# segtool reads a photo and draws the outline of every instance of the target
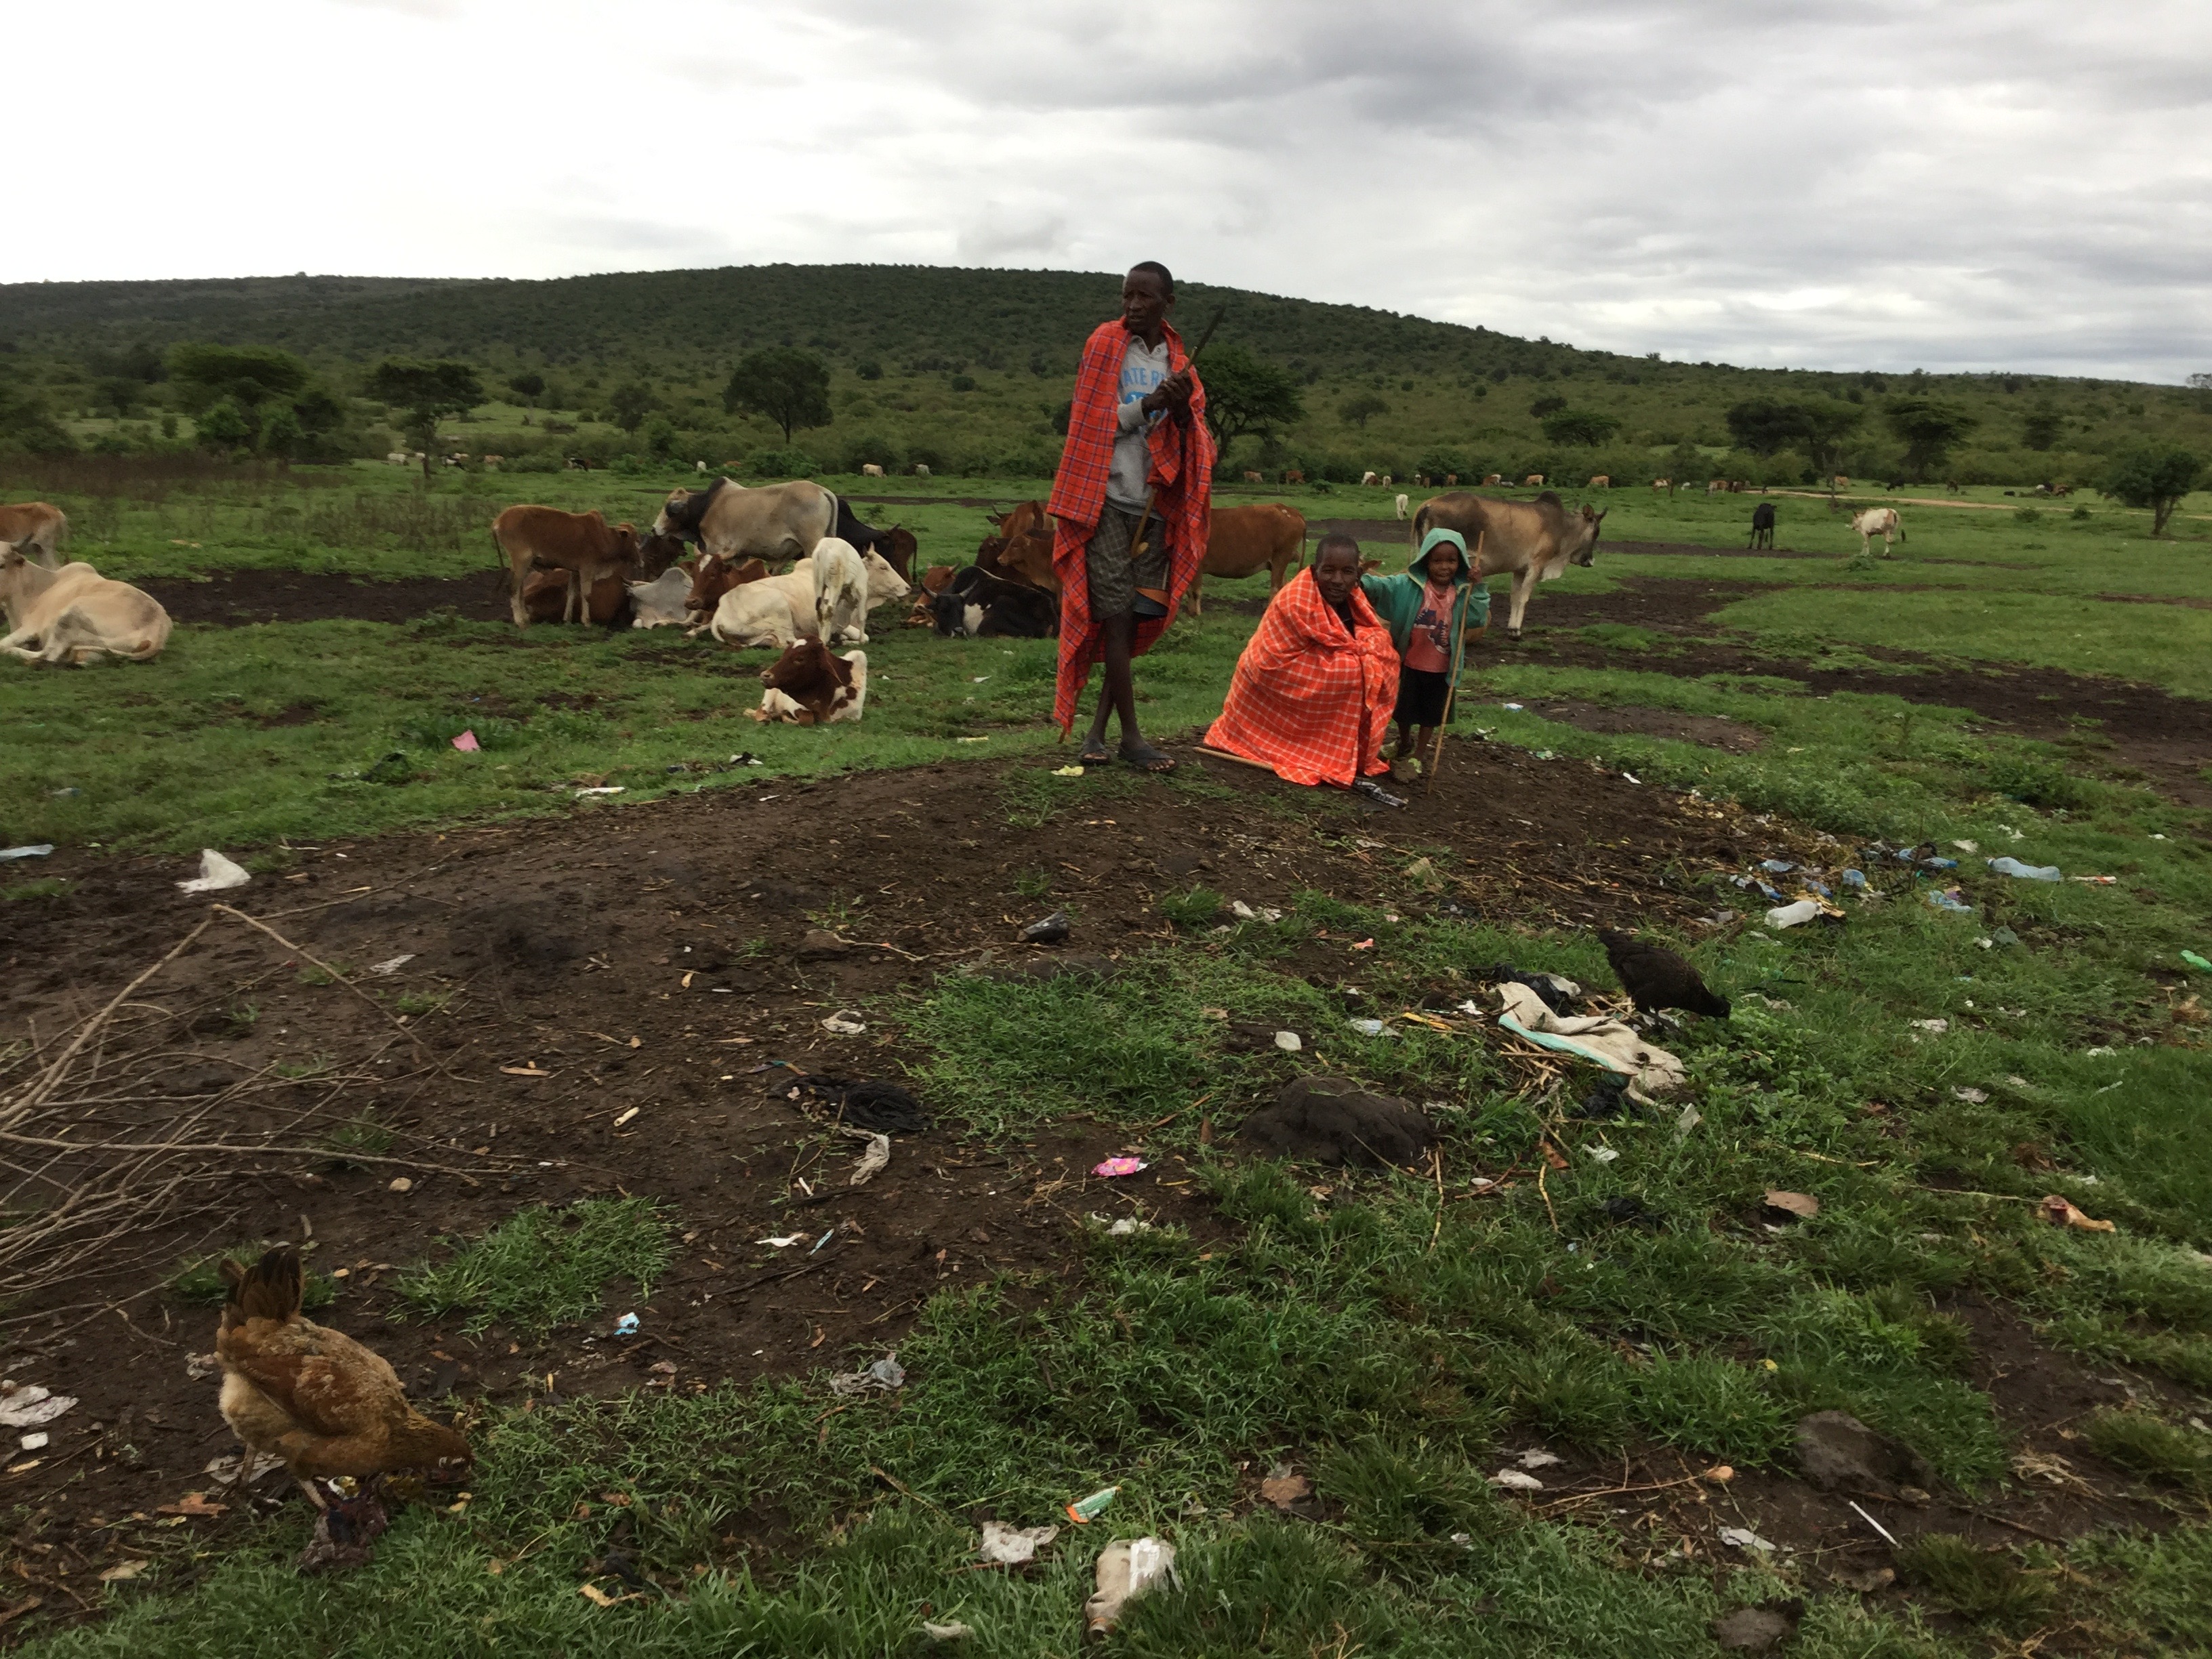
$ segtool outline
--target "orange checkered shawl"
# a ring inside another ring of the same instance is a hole
[[[1276,596],[1237,661],[1224,709],[1206,736],[1206,745],[1264,763],[1291,783],[1349,786],[1358,777],[1389,770],[1380,752],[1398,691],[1399,659],[1389,632],[1357,587],[1349,600],[1356,632],[1348,631],[1320,593],[1310,567],[1287,583]]]
[[[1056,522],[1053,565],[1061,586],[1060,652],[1054,716],[1065,738],[1092,667],[1103,657],[1103,635],[1091,617],[1085,550],[1102,516],[1118,426],[1119,380],[1129,336],[1117,319],[1098,325],[1086,343],[1078,374],[1066,443],[1047,508]],[[1149,434],[1155,510],[1163,520],[1169,564],[1169,614],[1137,622],[1133,650],[1141,655],[1166,630],[1204,560],[1214,452],[1211,434],[1204,421],[1205,395],[1202,385],[1194,385],[1188,427],[1165,418]],[[1180,337],[1170,326],[1165,330],[1171,374],[1189,362]]]

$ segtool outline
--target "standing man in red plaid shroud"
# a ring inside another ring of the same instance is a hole
[[[1147,772],[1165,773],[1176,763],[1144,739],[1137,725],[1132,663],[1164,632],[1204,560],[1215,447],[1203,417],[1206,397],[1179,337],[1168,322],[1175,300],[1173,279],[1164,265],[1148,260],[1130,269],[1122,288],[1122,315],[1095,329],[1084,351],[1073,394],[1066,441],[1048,508],[1056,522],[1054,566],[1061,585],[1062,604],[1054,720],[1066,735],[1093,663],[1104,662],[1104,685],[1079,757],[1085,765],[1109,763],[1105,734],[1109,712],[1120,720],[1119,758]]]

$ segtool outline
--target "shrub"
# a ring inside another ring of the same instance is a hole
[[[746,461],[745,471],[752,474],[782,478],[804,478],[824,470],[814,457],[795,447],[771,447],[755,452]]]

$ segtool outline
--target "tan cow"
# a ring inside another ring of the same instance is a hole
[[[1587,488],[1610,489],[1610,475],[1595,475],[1589,480]]]
[[[1032,500],[1019,503],[1003,514],[988,515],[1000,536],[1010,542],[1030,535],[1042,534],[1050,538],[1054,533],[1053,520],[1048,516],[1045,502]]]
[[[733,562],[757,556],[773,564],[808,556],[818,541],[835,533],[838,503],[834,493],[810,481],[801,479],[750,489],[719,477],[703,491],[672,490],[655,521],[654,532],[696,541],[702,552],[713,553]]]
[[[591,619],[590,594],[608,578],[623,574],[645,574],[636,568],[641,548],[633,526],[627,523],[610,527],[600,513],[574,514],[544,506],[518,505],[504,509],[492,523],[495,542],[511,572],[511,616],[517,627],[526,629],[532,617],[525,594],[532,570],[557,570],[568,573],[568,592],[561,618],[587,625]]]
[[[158,601],[133,586],[101,577],[91,565],[75,562],[53,571],[30,561],[31,539],[27,538],[0,550],[0,610],[4,610],[9,631],[0,641],[0,650],[23,661],[83,665],[105,653],[141,661],[151,659],[163,649],[171,631],[171,619]]]
[[[1862,537],[1862,556],[1867,556],[1870,550],[1870,538],[1878,533],[1885,543],[1885,557],[1891,556],[1892,538],[1900,542],[1905,539],[1899,514],[1893,507],[1881,507],[1865,509],[1853,515],[1850,521],[1850,527]]]
[[[1503,475],[1497,473],[1492,473],[1484,477],[1483,482],[1484,487],[1496,487],[1503,483]]]
[[[1522,487],[1542,487],[1547,481],[1544,474],[1531,474],[1525,477]]]
[[[1206,550],[1201,569],[1190,589],[1192,615],[1202,617],[1202,590],[1206,576],[1240,580],[1266,569],[1271,574],[1270,595],[1280,589],[1288,572],[1302,564],[1307,531],[1306,519],[1295,510],[1276,503],[1214,509],[1210,515]]]
[[[1652,480],[1651,488],[1655,490],[1666,490],[1671,497],[1673,491],[1672,482],[1670,478],[1662,477]]]
[[[1417,509],[1412,523],[1412,544],[1417,549],[1430,529],[1442,527],[1459,532],[1471,552],[1481,542],[1478,580],[1499,572],[1514,576],[1506,632],[1509,638],[1519,639],[1528,603],[1537,582],[1562,576],[1568,564],[1592,566],[1604,514],[1586,506],[1571,513],[1557,495],[1547,490],[1526,504],[1458,491],[1433,498]]]
[[[41,501],[0,506],[0,543],[21,545],[27,544],[35,548],[40,563],[50,569],[58,568],[58,550],[68,538],[67,516],[59,509]]]

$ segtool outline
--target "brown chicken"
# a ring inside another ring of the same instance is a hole
[[[408,1473],[445,1484],[464,1476],[474,1457],[465,1436],[410,1407],[392,1365],[361,1343],[301,1316],[301,1263],[294,1249],[267,1251],[251,1268],[227,1260],[221,1270],[228,1290],[216,1345],[222,1375],[220,1410],[245,1446],[238,1486],[244,1490],[258,1454],[279,1457],[319,1510],[315,1535],[298,1562],[303,1571],[362,1565],[387,1522],[378,1489],[385,1475]]]

